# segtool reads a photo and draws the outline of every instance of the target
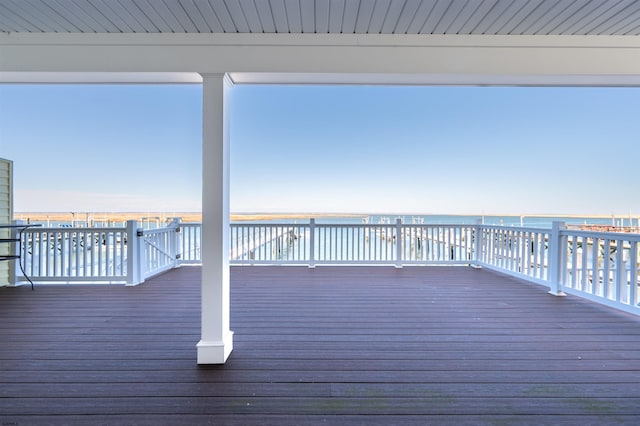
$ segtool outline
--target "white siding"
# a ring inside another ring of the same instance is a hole
[[[12,194],[12,163],[11,161],[0,158],[0,223],[10,223],[13,215]],[[9,262],[0,262],[0,286],[9,284]],[[8,248],[8,244],[3,244],[0,248],[4,254]]]

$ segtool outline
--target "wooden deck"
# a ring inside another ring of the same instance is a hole
[[[0,425],[102,425],[264,424],[281,425],[318,424],[408,425],[638,424],[640,413],[640,319],[572,297],[559,298],[547,294],[544,288],[487,271],[458,267],[317,267],[240,267],[232,269],[232,328],[235,332],[235,348],[226,366],[197,367],[195,346],[199,338],[199,267],[185,267],[164,274],[136,287],[110,286],[66,286],[0,289]]]

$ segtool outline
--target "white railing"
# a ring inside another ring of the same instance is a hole
[[[21,261],[27,276],[34,282],[45,283],[49,282],[116,283],[137,284],[152,276],[180,265],[182,243],[180,236],[181,224],[175,223],[166,228],[143,230],[137,227],[136,221],[128,221],[126,227],[100,228],[30,228],[23,233]],[[16,281],[27,281],[21,272],[16,274]]]
[[[24,240],[22,246],[21,260],[26,273],[34,282],[77,282],[96,281],[100,282],[125,281],[128,275],[127,262],[127,244],[128,232],[126,228],[30,228],[23,233]],[[24,278],[19,274],[17,278]]]
[[[574,294],[608,305],[632,312],[637,313],[640,300],[638,288],[640,284],[638,272],[640,265],[639,252],[640,234],[597,232],[574,230],[562,230],[560,233],[562,245],[560,268],[560,278],[562,282],[562,291],[567,293]]]
[[[394,224],[316,224],[312,218],[309,224],[231,224],[231,243],[230,264],[237,265],[283,264],[327,265],[334,264],[384,264],[400,266],[412,264],[468,264],[472,263],[474,225],[404,225],[399,220]]]
[[[423,265],[468,265],[484,267],[525,279],[548,287],[552,294],[570,293],[640,315],[640,273],[640,234],[567,230],[562,223],[556,222],[548,229],[483,225],[462,225],[404,224],[399,220],[392,224],[318,224],[312,219],[306,224],[277,224],[235,223],[230,226],[230,265],[298,264],[311,266],[340,264]],[[32,228],[24,232],[21,256],[26,273],[36,282],[118,282],[136,284],[153,275],[186,264],[201,263],[201,224],[172,223],[169,227],[151,230],[138,229],[135,221],[129,221],[126,228]],[[16,273],[17,281],[25,278]]]
[[[521,228],[485,225],[477,225],[478,242],[474,247],[475,264],[481,266],[507,273],[546,285],[549,279],[549,242],[552,231],[538,228]]]

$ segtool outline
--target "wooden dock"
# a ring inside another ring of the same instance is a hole
[[[225,366],[197,366],[195,346],[199,339],[200,267],[184,267],[166,273],[135,287],[69,285],[65,286],[0,288],[0,420],[3,425],[226,425],[427,425],[598,425],[636,425],[640,414],[640,319],[575,297],[553,297],[541,287],[484,270],[461,267],[317,267],[233,267],[231,275],[231,326],[234,331],[234,351]]]

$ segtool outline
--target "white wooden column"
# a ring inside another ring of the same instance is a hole
[[[201,339],[197,346],[197,364],[223,364],[233,349],[233,342],[229,324],[230,309],[229,270],[229,146],[227,102],[231,84],[226,74],[203,74],[203,153],[202,240]]]

